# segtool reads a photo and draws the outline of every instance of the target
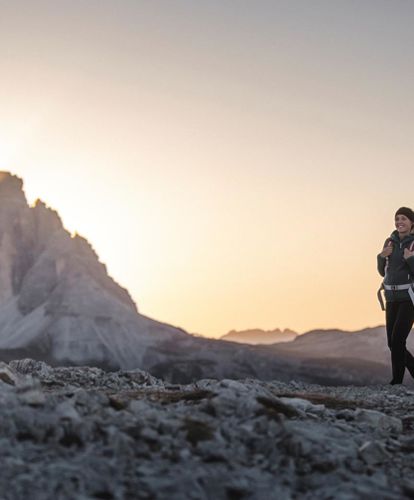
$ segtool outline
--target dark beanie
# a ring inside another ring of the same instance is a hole
[[[395,214],[395,216],[399,215],[403,215],[407,217],[410,221],[414,223],[414,214],[413,210],[407,207],[400,207]]]

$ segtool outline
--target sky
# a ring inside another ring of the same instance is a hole
[[[376,270],[376,255],[393,229],[394,212],[401,206],[414,207],[413,172],[414,144],[414,63],[414,3],[410,0],[203,0],[13,0],[0,0],[0,168],[22,177],[30,204],[39,198],[59,213],[67,230],[87,237],[115,280],[129,290],[141,313],[200,335],[219,337],[230,330],[290,328],[300,333],[317,328],[339,328],[353,330],[385,323],[376,295],[381,279]]]

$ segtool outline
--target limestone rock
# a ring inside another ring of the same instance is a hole
[[[359,409],[355,414],[356,419],[361,422],[365,422],[376,429],[380,432],[384,432],[388,433],[392,432],[397,433],[401,433],[403,428],[401,419],[394,417],[386,415],[383,413],[375,410]]]
[[[384,447],[384,446],[376,441],[367,441],[358,450],[360,455],[365,462],[370,465],[375,465],[384,462],[389,456]]]
[[[0,380],[10,385],[15,385],[19,382],[19,378],[12,368],[9,367],[6,363],[2,362],[0,362]]]
[[[399,421],[414,404],[414,394],[385,387],[333,387],[252,379],[203,379],[191,384],[167,384],[141,370],[107,372],[96,367],[52,367],[28,358],[1,365],[19,378],[17,385],[0,382],[0,441],[2,452],[0,487],[6,499],[27,498],[51,500],[57,498],[151,498],[174,500],[193,498],[197,500],[240,498],[264,499],[325,498],[374,498],[393,500],[409,497],[413,491],[410,476],[414,470],[410,458],[413,448],[411,435],[395,434],[396,427],[386,424],[379,433],[377,428],[390,411]],[[310,401],[325,401],[325,405],[315,405]],[[325,406],[317,413],[313,406]],[[340,409],[334,407],[340,401]]]

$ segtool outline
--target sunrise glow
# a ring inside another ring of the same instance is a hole
[[[39,198],[59,212],[68,231],[78,232],[89,240],[113,277],[131,293],[141,313],[205,336],[220,336],[232,329],[288,327],[300,332],[315,328],[356,329],[385,322],[375,297],[380,278],[376,273],[375,258],[385,237],[393,230],[393,214],[400,205],[414,206],[411,184],[413,149],[412,63],[408,56],[413,45],[412,4],[367,1],[358,6],[351,2],[262,2],[259,7],[250,2],[130,1],[115,6],[109,2],[82,3],[82,16],[77,15],[80,3],[47,1],[21,9],[12,2],[3,5],[0,45],[3,54],[0,96],[0,168],[22,176],[30,203]]]

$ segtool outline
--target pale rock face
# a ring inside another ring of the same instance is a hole
[[[11,239],[9,234],[5,233],[0,235],[0,303],[3,303],[12,298],[13,296],[12,276],[9,270],[12,268],[13,256],[13,251]]]
[[[138,314],[138,310],[129,293],[108,276],[105,265],[101,263],[91,245],[79,235],[73,237],[65,230],[57,213],[38,200],[33,208],[28,205],[23,190],[22,180],[6,172],[0,172],[0,349],[3,353],[24,351],[30,354],[36,353],[53,363],[96,363],[114,367],[131,368],[140,366],[147,348],[164,339],[186,336],[183,331],[154,321]]]

